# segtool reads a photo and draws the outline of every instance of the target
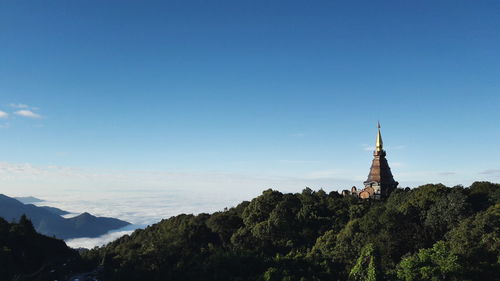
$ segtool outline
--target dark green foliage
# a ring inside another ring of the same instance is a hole
[[[380,275],[379,270],[378,255],[374,246],[371,242],[362,248],[360,255],[356,263],[350,272],[349,276],[349,280],[354,281],[375,281],[379,279],[377,276]]]
[[[458,255],[462,264],[467,265],[464,269],[464,275],[467,279],[490,280],[500,280],[500,202],[484,211],[470,217],[466,219],[453,229],[446,235],[447,241],[452,253]]]
[[[491,205],[500,203],[500,184],[496,184],[488,182],[474,182],[469,189],[469,195],[468,200],[472,205],[476,211],[485,210]]]
[[[35,230],[31,221],[23,214],[18,223],[9,223],[0,217],[0,280],[53,280],[60,276],[68,276],[61,270],[54,270],[65,264],[74,263],[78,261],[79,257],[77,252],[68,248],[63,241],[38,234]]]
[[[457,280],[461,280],[461,267],[458,261],[458,256],[450,252],[444,241],[438,241],[431,249],[421,249],[415,254],[402,260],[398,266],[397,271],[397,276],[400,280],[411,281],[420,281]]]
[[[180,215],[160,222],[143,230],[139,230],[104,247],[92,250],[85,254],[85,259],[97,265],[104,259],[103,280],[260,280],[495,280],[499,280],[500,242],[500,218],[499,185],[482,182],[473,184],[470,188],[456,187],[450,188],[443,185],[427,185],[408,190],[397,189],[386,201],[362,200],[350,196],[344,197],[335,192],[328,194],[321,190],[315,192],[307,187],[302,193],[284,194],[274,190],[267,190],[261,195],[249,202],[244,202],[236,207],[209,215]]]

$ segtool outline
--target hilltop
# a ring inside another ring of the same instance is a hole
[[[183,214],[164,220],[143,230],[138,230],[103,247],[84,253],[84,259],[95,266],[104,261],[103,280],[218,280],[309,280],[500,280],[500,185],[487,182],[477,182],[466,188],[461,186],[449,187],[439,184],[431,184],[412,189],[397,189],[385,200],[363,200],[354,196],[342,196],[336,192],[313,191],[306,188],[302,193],[284,194],[275,190],[266,190],[257,198],[221,212],[210,214],[189,215]]]

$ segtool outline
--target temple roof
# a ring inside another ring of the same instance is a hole
[[[391,170],[387,161],[385,157],[385,152],[383,155],[375,156],[372,162],[371,169],[370,167],[370,172],[366,181],[366,183],[371,182],[376,182],[380,184],[391,184],[395,183]]]

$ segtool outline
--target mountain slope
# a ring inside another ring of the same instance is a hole
[[[123,227],[130,223],[118,219],[102,217],[96,217],[86,213],[80,215],[73,218],[66,219],[55,213],[55,210],[45,207],[40,207],[30,204],[24,204],[13,198],[0,194],[0,216],[8,221],[17,221],[24,213],[31,220],[36,230],[42,234],[59,238],[64,239],[83,237],[97,237],[111,230]],[[63,211],[58,209],[56,210]]]
[[[92,237],[96,233],[101,233],[103,234],[107,232],[111,229],[117,229],[125,226],[130,223],[124,221],[113,218],[103,217],[96,217],[86,212],[79,215],[65,220],[76,230],[78,234],[84,237]]]
[[[40,206],[40,207],[45,209],[57,215],[62,216],[68,214],[69,214],[69,212],[62,210],[58,208],[46,206]]]

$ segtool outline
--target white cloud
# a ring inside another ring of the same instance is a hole
[[[25,104],[17,103],[19,104],[13,103],[9,104],[9,106],[13,108],[24,109],[30,108],[31,107]]]
[[[26,110],[20,110],[15,112],[14,114],[24,117],[32,118],[37,119],[41,118],[42,116],[30,110],[24,109]]]
[[[68,246],[74,248],[84,248],[91,249],[97,246],[102,246],[108,243],[113,241],[122,236],[131,234],[135,229],[140,228],[134,225],[130,225],[120,229],[111,231],[101,236],[94,238],[81,238],[69,239],[65,241]]]
[[[10,115],[9,114],[3,111],[0,111],[0,118],[6,118]]]

